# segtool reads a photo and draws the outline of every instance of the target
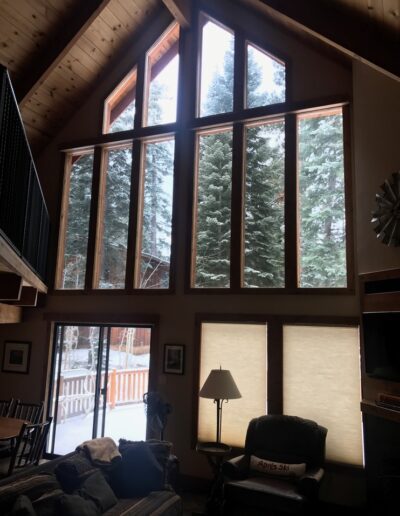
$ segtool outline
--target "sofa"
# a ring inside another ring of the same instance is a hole
[[[103,514],[109,516],[178,516],[183,514],[182,501],[172,486],[176,482],[178,462],[171,452],[171,444],[165,441],[152,440],[136,442],[120,440],[116,457],[109,461],[93,460],[84,447],[66,455],[21,472],[0,481],[0,515],[5,516],[51,516],[95,516]]]

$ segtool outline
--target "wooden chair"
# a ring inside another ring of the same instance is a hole
[[[30,466],[38,465],[46,445],[48,434],[52,419],[50,416],[45,423],[33,424],[24,424],[22,427],[11,455],[7,475],[9,476],[17,469]]]
[[[18,401],[19,400],[14,400],[14,398],[12,398],[8,400],[0,400],[0,417],[12,417],[12,416],[16,401]]]
[[[43,411],[43,407],[44,403],[40,402],[39,404],[31,403],[26,403],[18,401],[15,406],[12,417],[25,420],[32,424],[36,424],[40,422],[42,417]]]

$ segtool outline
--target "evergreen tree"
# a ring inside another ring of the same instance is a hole
[[[87,154],[75,159],[72,165],[70,180],[70,187],[68,203],[67,225],[65,241],[64,258],[63,288],[83,288],[85,280],[86,262],[88,237],[90,210],[92,180],[93,158],[93,154]]]
[[[299,152],[301,165],[300,184],[301,215],[301,287],[346,287],[346,252],[345,229],[344,188],[343,148],[343,138],[342,117],[338,114],[304,119],[300,122],[300,141]]]

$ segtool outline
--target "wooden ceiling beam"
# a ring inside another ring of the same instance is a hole
[[[0,274],[0,301],[17,301],[20,299],[22,288],[22,277],[12,273],[2,272]]]
[[[167,8],[171,13],[182,28],[189,28],[191,24],[191,4],[190,0],[163,0],[163,2]]]
[[[307,33],[332,46],[353,58],[366,63],[396,80],[400,80],[400,36],[371,21],[367,9],[364,15],[359,11],[330,0],[236,0],[240,3],[250,7],[290,26],[299,32]]]
[[[7,304],[0,304],[0,324],[14,324],[22,322],[22,310],[20,307],[7,305]]]
[[[23,286],[19,300],[10,302],[8,304],[16,306],[35,307],[37,304],[38,294],[38,290],[32,287]]]
[[[85,0],[85,2],[81,2],[76,10],[69,20],[63,20],[62,26],[56,30],[51,45],[47,46],[35,61],[30,70],[26,70],[21,75],[21,80],[15,84],[16,95],[21,109],[34,92],[45,80],[58,65],[88,28],[92,23],[101,13],[111,0]]]

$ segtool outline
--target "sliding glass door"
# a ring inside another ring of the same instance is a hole
[[[51,391],[51,413],[53,420],[48,447],[48,453],[64,454],[74,450],[83,441],[96,437],[105,436],[111,437],[117,442],[120,437],[135,440],[146,439],[146,417],[143,401],[143,394],[148,391],[150,356],[151,328],[139,326],[81,325],[56,324],[55,335]]]

